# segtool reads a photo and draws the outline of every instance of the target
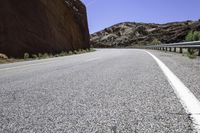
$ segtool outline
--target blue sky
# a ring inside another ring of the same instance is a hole
[[[129,21],[130,22],[135,22],[156,23],[162,23],[178,21],[191,20],[196,20],[200,19],[200,0],[82,0],[82,2],[86,5],[88,14],[88,20],[90,32],[91,33],[98,31],[117,23]]]

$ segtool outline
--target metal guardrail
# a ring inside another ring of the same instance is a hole
[[[169,51],[172,51],[172,47],[174,52],[176,52],[177,48],[178,48],[181,50],[178,52],[182,53],[184,48],[187,49],[193,48],[198,49],[199,49],[198,55],[200,56],[200,41],[194,41],[192,42],[187,42],[175,43],[169,44],[153,45],[147,46],[144,48],[150,49],[161,50],[168,51],[169,48]]]

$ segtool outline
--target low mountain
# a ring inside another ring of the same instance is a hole
[[[130,22],[120,23],[95,33],[91,35],[91,44],[93,47],[100,48],[106,48],[135,47],[152,44],[152,42],[156,40],[160,42],[161,43],[170,43],[181,42],[185,40],[185,36],[187,35],[189,31],[193,30],[200,31],[200,21],[186,21],[182,22],[177,22],[162,24],[146,23],[142,23]]]

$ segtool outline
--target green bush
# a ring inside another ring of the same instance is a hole
[[[190,31],[187,35],[185,39],[187,41],[193,41],[193,31]]]
[[[24,53],[24,59],[26,59],[30,58],[30,57],[29,53]]]
[[[185,40],[188,41],[196,41],[200,40],[200,31],[190,31],[186,37]],[[189,48],[188,50],[188,54],[187,54],[189,58],[196,58],[195,52],[196,54],[197,50],[198,49],[193,48]]]
[[[194,31],[193,34],[193,41],[199,41],[200,39],[200,32],[196,31]]]
[[[200,40],[200,31],[190,31],[187,35],[185,39],[187,41],[196,41]]]

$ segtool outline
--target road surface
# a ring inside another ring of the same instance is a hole
[[[184,133],[196,132],[194,128],[194,124],[189,114],[187,113],[166,77],[154,59],[149,54],[142,50],[124,49],[99,49],[95,52],[78,55],[41,60],[0,65],[0,132],[6,133],[14,132],[25,133],[29,132],[68,133],[156,133],[175,133],[179,132]],[[179,72],[173,70],[176,65],[166,63],[172,60],[169,56],[162,56],[160,52],[149,51],[154,55],[161,59],[181,79],[186,79],[179,76]],[[192,86],[192,82],[186,84]],[[196,97],[200,96],[196,93]]]

